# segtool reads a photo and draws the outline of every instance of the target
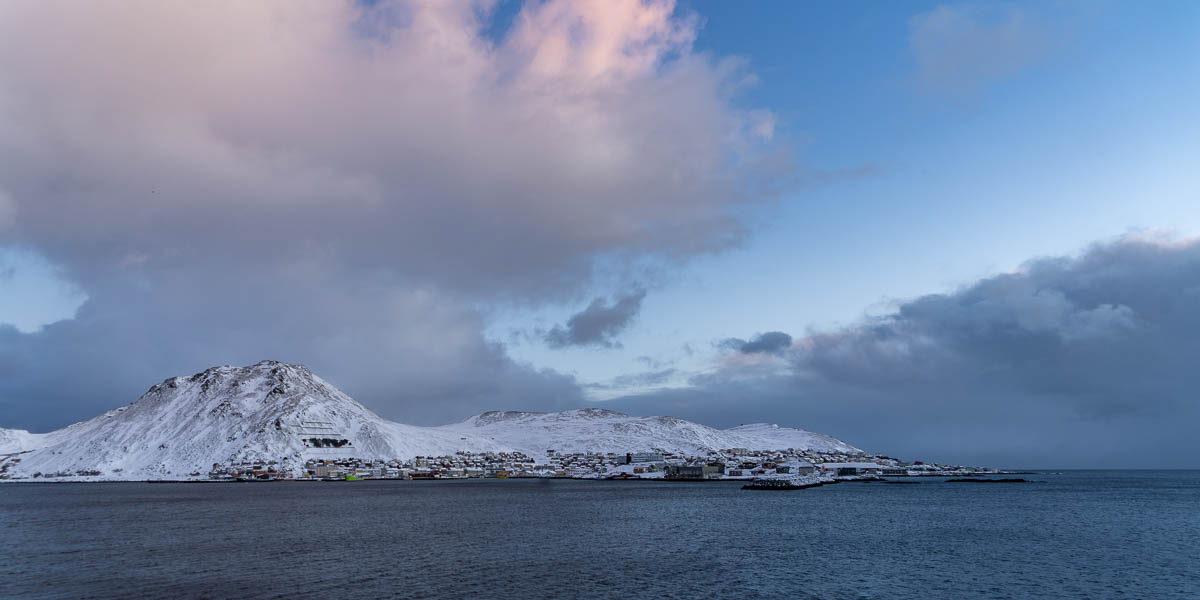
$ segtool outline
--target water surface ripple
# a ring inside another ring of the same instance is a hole
[[[1200,471],[1080,471],[1028,476],[1030,484],[955,484],[929,480],[917,485],[843,484],[796,492],[747,492],[734,483],[601,482],[556,480],[479,480],[455,482],[388,482],[217,484],[0,484],[0,598],[651,598],[988,599],[1200,598]]]

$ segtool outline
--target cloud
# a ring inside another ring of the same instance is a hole
[[[220,364],[250,364],[256,359],[270,358],[307,365],[358,400],[386,416],[417,424],[440,424],[498,406],[544,411],[578,407],[584,401],[574,378],[514,362],[501,346],[483,338],[483,314],[427,289],[399,289],[385,282],[356,279],[349,286],[344,274],[310,269],[287,276],[255,278],[252,272],[217,270],[201,273],[190,271],[170,280],[158,278],[143,287],[134,273],[109,281],[117,291],[97,287],[73,319],[53,323],[27,335],[10,328],[0,328],[0,409],[6,422],[43,430],[63,425],[63,420],[87,418],[137,399],[154,381]],[[311,294],[302,301],[291,301],[297,288]],[[200,277],[206,287],[201,291],[189,280]],[[310,286],[288,283],[289,277],[305,280]]]
[[[749,77],[743,63],[691,51],[697,23],[665,1],[617,0],[528,2],[500,40],[486,35],[488,2],[226,2],[195,4],[140,2],[59,3],[52,1],[0,5],[0,218],[0,245],[29,247],[46,257],[89,298],[74,318],[36,333],[0,332],[0,384],[1,426],[54,427],[134,399],[149,383],[221,362],[250,363],[266,358],[300,361],[387,416],[422,422],[458,419],[485,408],[553,408],[580,401],[572,378],[517,363],[480,334],[493,305],[564,302],[590,285],[597,256],[676,261],[736,244],[744,232],[735,209],[772,197],[759,194],[777,174],[754,165],[780,152],[767,138],[770,111],[737,107],[734,96]],[[615,314],[587,314],[565,331],[564,343],[609,343],[640,304],[640,296],[617,303]]]
[[[635,361],[644,365],[650,369],[661,369],[675,364],[675,360],[649,356],[639,356],[634,358]]]
[[[743,354],[781,354],[792,346],[792,337],[784,332],[772,331],[757,335],[749,341],[737,338],[729,338],[719,343],[720,347],[730,349]]]
[[[623,390],[627,391],[631,388],[644,388],[664,385],[672,380],[680,372],[674,368],[663,369],[620,375],[604,383],[595,383],[587,384],[586,388],[597,390]]]
[[[545,334],[544,340],[551,348],[561,348],[571,346],[583,346],[618,347],[619,343],[615,340],[616,336],[626,329],[640,312],[642,302],[646,294],[645,290],[639,290],[614,300],[612,304],[607,304],[603,298],[595,298],[585,310],[570,317],[565,327],[558,325]]]
[[[0,232],[10,228],[15,224],[16,218],[16,204],[3,189],[0,189]]]
[[[987,278],[951,293],[929,295],[901,303],[894,313],[841,330],[814,333],[795,341],[785,353],[787,371],[765,371],[740,361],[721,361],[716,370],[691,377],[691,388],[656,392],[616,401],[615,407],[675,414],[723,426],[765,419],[831,433],[874,450],[911,457],[1015,466],[1143,467],[1195,467],[1191,426],[1200,416],[1195,390],[1200,386],[1200,372],[1193,363],[1200,344],[1200,241],[1164,243],[1132,236],[1093,246],[1077,258],[1036,258],[1015,272]]]
[[[749,184],[729,159],[740,155],[752,165],[768,112],[738,110],[729,101],[743,68],[691,53],[695,20],[674,16],[671,2],[622,1],[530,2],[499,44],[483,37],[479,11],[468,2],[275,2],[194,7],[158,3],[66,5],[47,3],[7,6],[0,27],[0,179],[16,199],[25,238],[87,280],[132,253],[166,269],[220,259],[256,260],[267,266],[315,256],[364,270],[387,271],[456,291],[566,297],[586,278],[592,257],[616,250],[674,257],[721,248],[740,238],[741,224],[727,210],[747,201]]]
[[[941,5],[931,11],[917,15],[910,20],[909,50],[916,62],[916,80],[923,89],[939,94],[959,98],[972,98],[988,87],[1002,80],[1016,76],[1042,58],[1051,49],[1050,37],[1043,27],[1018,8],[999,9],[994,7],[961,4],[957,5]]]

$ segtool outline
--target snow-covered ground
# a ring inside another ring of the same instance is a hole
[[[539,413],[508,411],[492,411],[438,429],[491,440],[500,445],[517,449],[531,456],[543,456],[548,448],[561,453],[612,452],[622,453],[634,451],[655,450],[701,456],[711,449],[739,448],[756,449],[806,449],[825,452],[858,453],[862,451],[829,436],[770,424],[746,425],[727,430],[720,430],[682,419],[662,416],[640,417],[597,408],[589,408],[553,413]]]
[[[692,454],[723,448],[774,449],[794,448],[830,452],[858,453],[858,449],[823,434],[762,424],[720,430],[673,417],[637,417],[600,409],[585,409],[554,413],[491,411],[455,424],[438,427],[407,426],[380,417],[301,366],[265,361],[246,367],[216,367],[189,377],[174,377],[152,387],[138,401],[45,435],[0,428],[0,471],[9,478],[28,478],[37,473],[74,479],[183,479],[208,472],[214,464],[275,460],[297,466],[310,458],[353,456],[370,460],[446,455],[460,451],[485,452],[518,451],[541,458],[551,449],[566,453],[659,450]],[[312,438],[348,441],[339,448],[312,442]]]
[[[6,429],[0,428],[0,455],[39,448],[45,445],[46,441],[46,434],[33,434],[25,430],[11,429]]]

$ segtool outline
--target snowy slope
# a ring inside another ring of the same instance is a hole
[[[46,444],[46,434],[33,434],[24,430],[0,428],[0,455],[38,448]]]
[[[214,463],[276,460],[295,470],[308,458],[405,459],[420,455],[446,455],[461,450],[476,452],[518,450],[536,458],[545,457],[547,448],[563,452],[623,452],[655,449],[692,454],[720,448],[780,449],[791,448],[854,453],[858,450],[828,436],[759,423],[723,431],[674,417],[637,417],[596,408],[553,413],[490,411],[455,424],[438,427],[418,427],[399,424],[380,417],[301,366],[265,361],[246,367],[215,367],[189,377],[174,377],[152,387],[136,402],[45,435],[0,428],[0,468],[10,477],[31,477],[34,473],[74,475],[98,470],[102,479],[181,479],[193,473],[207,473]],[[313,437],[349,441],[343,448],[313,447]]]
[[[20,463],[8,469],[11,475],[29,476],[34,473],[58,473],[97,470],[106,478],[129,479],[182,478],[193,472],[207,473],[215,462],[258,460],[301,460],[310,455],[353,456],[363,458],[390,458],[429,454],[448,454],[458,450],[480,450],[495,444],[429,428],[407,426],[385,420],[300,366],[265,361],[249,367],[216,367],[190,377],[171,378],[153,387],[135,403],[108,412],[93,419],[45,435],[53,443],[20,456]],[[350,440],[349,447],[335,450],[307,448],[303,440],[308,437],[330,437]]]
[[[829,452],[859,453],[858,449],[826,435],[765,424],[748,425],[726,430],[720,430],[682,419],[662,416],[638,417],[603,409],[589,408],[555,413],[539,413],[508,411],[495,411],[484,413],[457,424],[444,426],[438,429],[486,438],[534,456],[542,456],[546,448],[568,453],[593,452],[622,452],[642,450],[660,450],[700,455],[710,449],[740,448],[759,449],[805,449]]]
[[[861,450],[833,437],[800,429],[784,427],[774,424],[758,423],[739,426],[724,431],[724,433],[746,440],[740,447],[776,449],[789,448],[804,449],[822,452],[832,452],[850,454],[860,454]]]

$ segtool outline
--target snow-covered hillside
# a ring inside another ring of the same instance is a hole
[[[214,463],[249,460],[298,460],[310,455],[353,456],[363,458],[389,458],[491,448],[494,444],[431,428],[405,426],[379,417],[303,367],[267,361],[248,367],[216,367],[192,376],[171,378],[151,388],[137,402],[108,412],[90,420],[44,435],[53,443],[19,456],[20,462],[9,467],[9,475],[21,475],[99,471],[103,477],[122,479],[179,479],[196,472],[207,473]],[[342,447],[311,448],[311,438],[350,441]]]
[[[788,448],[805,449],[821,452],[828,452],[850,454],[859,454],[863,451],[831,436],[794,428],[783,427],[776,424],[758,423],[743,425],[726,430],[722,432],[746,441],[741,447],[776,449]]]
[[[490,439],[498,444],[514,448],[533,456],[543,455],[546,448],[568,453],[599,452],[621,452],[658,449],[699,455],[710,449],[736,448],[765,449],[795,448],[829,452],[858,453],[858,449],[826,435],[765,424],[748,425],[726,430],[720,430],[682,419],[662,416],[638,417],[598,408],[588,408],[556,413],[539,413],[508,411],[491,411],[439,429]]]
[[[29,450],[39,448],[45,445],[45,439],[47,437],[43,434],[33,434],[24,430],[0,428],[0,455],[16,452],[23,450]]]
[[[214,463],[276,460],[296,468],[308,458],[356,458],[385,459],[452,454],[457,451],[521,451],[533,457],[545,457],[547,448],[563,452],[621,452],[658,449],[691,453],[720,448],[780,449],[791,448],[854,453],[856,449],[828,436],[770,425],[750,425],[722,431],[674,417],[636,417],[601,409],[583,409],[558,413],[488,412],[459,423],[438,427],[418,427],[399,424],[380,417],[301,366],[265,361],[246,367],[216,367],[189,377],[174,377],[152,387],[138,401],[45,435],[0,428],[0,468],[10,477],[29,477],[36,473],[74,476],[86,474],[103,479],[184,479],[194,473],[207,473]]]

